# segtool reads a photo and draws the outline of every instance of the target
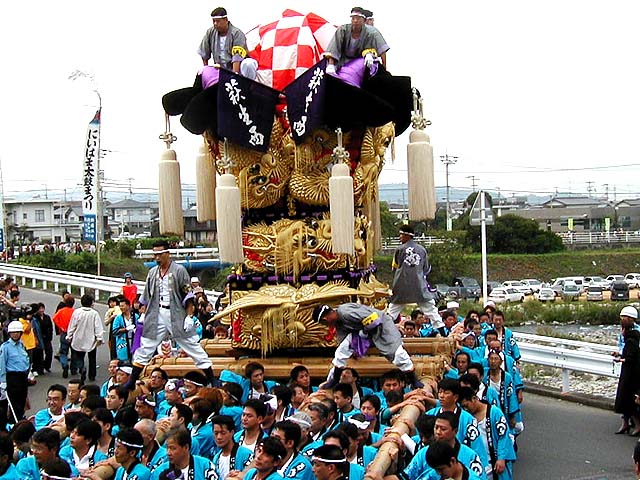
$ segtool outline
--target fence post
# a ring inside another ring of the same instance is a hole
[[[47,290],[47,281],[45,280],[43,280],[42,284],[42,288],[43,290]]]
[[[562,393],[569,393],[570,391],[570,378],[571,370],[569,369],[562,369]]]
[[[54,292],[58,293],[57,292],[59,291],[59,284],[58,282],[54,282]]]

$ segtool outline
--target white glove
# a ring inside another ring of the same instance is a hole
[[[134,331],[136,327],[134,324],[132,324],[127,326],[126,327],[126,331],[129,332]]]
[[[185,332],[189,332],[194,330],[195,323],[194,322],[192,318],[188,316],[189,317],[186,317],[183,324],[183,328]]]
[[[363,338],[368,338],[368,335],[366,331],[364,330],[360,330],[359,332],[358,330],[358,335]]]
[[[336,68],[334,64],[328,63],[326,67],[326,73],[329,74],[335,74],[336,72]]]
[[[375,60],[375,58],[373,54],[371,53],[367,53],[364,58],[366,68],[370,68],[372,67]]]

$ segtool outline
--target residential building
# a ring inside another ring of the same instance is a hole
[[[157,220],[159,213],[158,202],[142,202],[131,199],[125,199],[104,206],[109,219],[109,225],[113,234],[120,234],[126,231],[133,234],[147,231],[151,231],[152,224]]]
[[[183,210],[185,243],[189,244],[208,243],[214,243],[217,238],[216,225],[216,221],[197,222],[197,211],[195,205],[187,210]]]
[[[561,197],[554,197],[538,206],[532,206],[511,210],[508,213],[535,220],[542,228],[552,232],[561,233],[570,231],[577,232],[603,232],[620,228],[626,230],[640,230],[640,199],[623,200],[614,204],[604,199],[580,196],[573,196]]]
[[[42,243],[52,242],[56,243],[81,241],[83,219],[81,213],[80,202],[60,202],[59,200],[41,199],[36,198],[29,200],[6,200],[4,206],[6,215],[7,237],[8,243],[14,240],[24,243],[36,241]]]

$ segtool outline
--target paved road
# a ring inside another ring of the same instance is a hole
[[[530,394],[525,396],[523,407],[525,417],[526,429],[519,442],[518,460],[515,471],[517,479],[606,480],[637,479],[633,473],[631,457],[637,438],[613,434],[619,426],[619,418],[612,412],[545,397]]]
[[[519,480],[557,479],[562,480],[612,480],[635,479],[632,469],[631,455],[637,439],[613,434],[619,425],[619,418],[611,412],[545,397],[527,394],[523,405],[526,429],[519,442],[519,459],[516,465],[515,478]],[[59,364],[55,362],[52,373],[38,377],[38,384],[29,390],[32,408],[28,413],[33,415],[38,409],[46,407],[46,390],[52,383],[66,383],[62,377]],[[21,301],[42,301],[47,307],[47,313],[53,312],[60,299],[58,295],[23,289]],[[99,349],[97,383],[101,385],[107,379],[108,349],[104,346]],[[104,316],[105,306],[98,304],[97,309]]]
[[[67,380],[62,378],[62,370],[59,363],[54,359],[52,367],[52,372],[38,377],[38,381],[36,385],[29,388],[29,398],[31,405],[31,410],[27,411],[27,415],[32,415],[39,410],[46,407],[46,395],[48,387],[55,383],[60,383],[66,385]],[[52,316],[56,307],[61,299],[60,295],[54,294],[22,288],[20,301],[29,303],[36,302],[41,302],[45,304],[47,313]],[[96,383],[100,385],[107,380],[108,375],[107,370],[109,359],[108,347],[104,344],[98,349],[97,362],[98,368],[97,372]],[[95,308],[99,311],[100,315],[103,317],[107,309],[105,305],[97,304]],[[54,354],[57,350],[59,344],[57,338],[54,337]],[[80,299],[76,298],[76,307],[80,307]]]

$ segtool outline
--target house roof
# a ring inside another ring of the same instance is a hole
[[[602,205],[604,201],[596,198],[579,196],[573,197],[554,197],[541,205],[546,208],[559,206],[568,207],[574,207],[595,206]]]
[[[130,209],[141,208],[139,209],[148,208],[158,208],[158,202],[142,202],[131,199],[126,199],[116,202],[112,203],[105,208],[112,209]]]
[[[620,201],[615,204],[617,207],[620,206],[626,206],[635,207],[640,206],[640,198],[635,198],[637,199],[624,199]]]

